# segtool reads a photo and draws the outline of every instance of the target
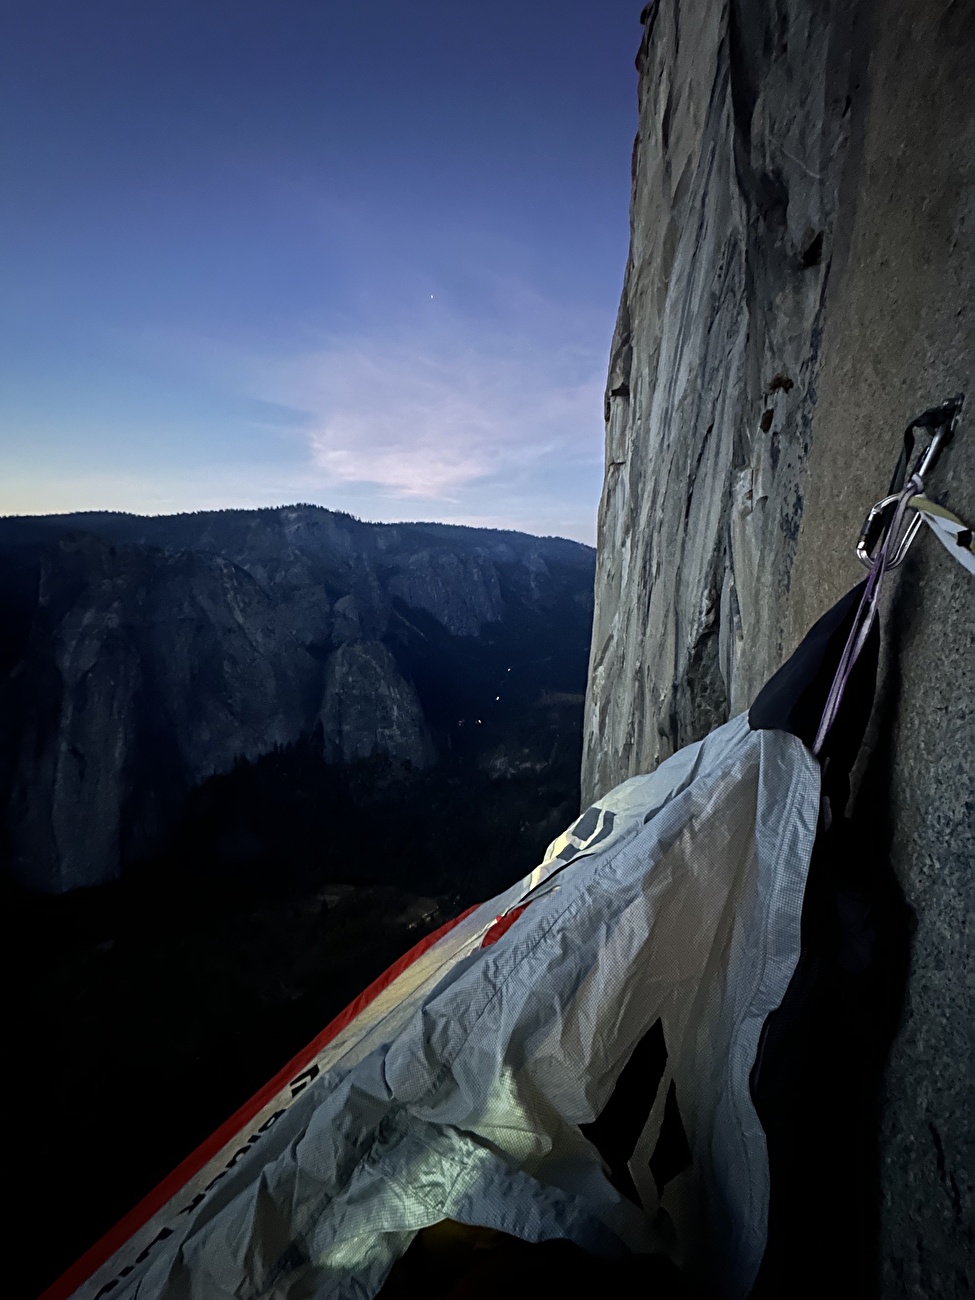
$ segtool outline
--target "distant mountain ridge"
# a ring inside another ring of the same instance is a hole
[[[316,506],[151,517],[106,513],[0,519],[0,796],[6,814],[0,833],[3,871],[26,887],[54,893],[105,883],[158,849],[192,788],[239,763],[313,735],[329,763],[383,757],[423,769],[448,754],[482,755],[495,773],[538,762],[550,739],[551,721],[535,735],[523,727],[525,712],[547,692],[575,697],[584,692],[591,619],[595,551],[569,540],[442,524],[369,524]],[[519,725],[521,753],[500,753]]]

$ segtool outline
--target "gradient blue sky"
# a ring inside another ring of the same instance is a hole
[[[373,519],[443,519],[592,539],[602,468],[602,386],[626,254],[630,148],[636,123],[634,58],[642,0],[412,0],[6,0],[0,20],[0,514],[99,508],[154,512],[311,501]]]

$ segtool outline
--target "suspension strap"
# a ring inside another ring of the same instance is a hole
[[[908,424],[901,453],[887,496],[877,503],[867,516],[857,546],[857,555],[871,571],[834,677],[813,745],[813,754],[819,755],[837,715],[853,668],[865,644],[878,613],[880,596],[886,576],[903,561],[923,521],[929,525],[941,541],[966,569],[975,574],[975,547],[972,530],[953,513],[924,496],[924,480],[957,427],[964,399],[960,394],[936,407],[930,408]],[[907,467],[914,449],[915,429],[933,429],[931,440],[908,476]]]

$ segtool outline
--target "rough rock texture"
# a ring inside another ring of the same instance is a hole
[[[499,743],[500,713],[515,706],[499,683],[509,664],[522,664],[521,691],[581,689],[588,643],[594,553],[571,541],[440,525],[369,525],[322,508],[298,507],[152,518],[104,514],[0,520],[0,870],[28,887],[56,893],[113,880],[125,865],[153,855],[189,790],[210,776],[319,731],[328,762],[382,755],[425,768],[472,712],[485,745]]]
[[[818,17],[748,6],[666,1],[649,9],[640,54],[640,127],[635,147],[630,254],[613,348],[607,395],[606,477],[600,513],[596,611],[590,686],[589,746],[583,784],[594,790],[652,766],[746,701],[782,654],[782,609],[767,594],[786,590],[802,510],[798,490],[808,443],[834,219],[848,129],[844,108],[850,81],[849,5],[822,6]]]
[[[323,730],[325,756],[330,761],[347,762],[381,753],[423,767],[433,760],[434,752],[417,693],[401,674],[391,653],[380,641],[367,641],[342,644],[328,660],[325,672],[324,699],[319,715]]]
[[[477,636],[485,623],[499,621],[503,608],[497,569],[489,557],[482,554],[459,556],[455,554],[424,550],[410,556],[402,566],[392,574],[389,583],[390,592],[412,607],[425,610],[435,618],[452,634],[460,636]]]
[[[843,222],[828,301],[823,360],[807,477],[807,501],[795,560],[788,641],[796,641],[807,621],[841,594],[855,575],[848,545],[891,457],[892,434],[924,406],[963,390],[968,400],[959,433],[929,484],[933,493],[975,523],[975,5],[887,0],[869,15],[864,105],[856,120],[844,185]],[[881,1137],[882,1295],[966,1297],[975,1289],[975,885],[975,582],[928,536],[915,546],[891,608],[889,662],[874,759],[877,780],[886,786],[885,837],[915,925],[903,1022],[888,1069]]]
[[[640,121],[634,156],[631,247],[607,385],[607,444],[587,722],[584,794],[591,796],[657,761],[743,707],[816,617],[862,575],[851,553],[865,511],[884,492],[906,420],[930,404],[967,390],[970,409],[930,488],[969,520],[975,513],[975,10],[971,0],[875,0],[807,6],[788,0],[662,0],[646,7],[640,53]],[[969,1295],[971,1288],[975,1039],[972,1016],[975,886],[975,582],[928,537],[922,537],[905,567],[888,625],[888,654],[869,777],[870,816],[890,854],[915,922],[906,1004],[887,1074],[879,1157],[882,1198],[877,1287],[884,1297]]]

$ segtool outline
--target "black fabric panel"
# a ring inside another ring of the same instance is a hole
[[[749,711],[749,722],[752,730],[767,729],[785,730],[798,737],[810,748],[813,743],[833,679],[866,585],[865,580],[852,589],[814,624],[795,651],[759,692]]]
[[[692,1155],[677,1103],[675,1083],[672,1081],[668,1090],[661,1130],[649,1163],[658,1191],[661,1196],[667,1183],[690,1166],[692,1162]]]
[[[639,1200],[628,1166],[638,1139],[646,1124],[655,1100],[667,1059],[662,1023],[659,1018],[641,1039],[619,1077],[613,1093],[596,1120],[580,1127],[585,1137],[596,1146],[610,1170],[610,1179],[617,1190],[638,1204]]]
[[[571,1242],[557,1238],[532,1244],[501,1233],[448,1222],[421,1230],[395,1265],[375,1300],[532,1300],[553,1296],[558,1300],[582,1300],[628,1298],[635,1300],[700,1300],[699,1294],[686,1286],[675,1264],[662,1255],[636,1254],[614,1259],[590,1255]]]
[[[798,737],[810,749],[814,741],[834,677],[863,595],[865,581],[855,587],[815,623],[790,658],[766,683],[749,709],[749,724],[753,730],[766,729],[784,730]],[[871,712],[875,692],[879,647],[879,630],[876,622],[849,678],[841,707],[819,757],[824,769],[823,792],[830,800],[835,813],[841,813],[847,801],[849,774],[857,757]]]
[[[598,824],[600,810],[595,807],[589,807],[572,829],[572,834],[581,841],[585,841],[595,830]]]
[[[840,819],[817,837],[803,909],[801,957],[782,1004],[766,1021],[751,1076],[751,1094],[766,1135],[771,1189],[766,1253],[751,1300],[823,1300],[864,1300],[875,1293],[874,1233],[878,1194],[874,1144],[883,1064],[896,1027],[904,986],[907,946],[907,913],[870,820],[859,824]]]
[[[783,1002],[765,1023],[750,1081],[752,1097],[766,1135],[770,1174],[770,1199],[767,1248],[751,1300],[822,1300],[863,1300],[874,1292],[872,1245],[875,1186],[872,1143],[877,1124],[875,1110],[885,1052],[892,1036],[903,983],[906,916],[883,852],[875,808],[852,822],[845,818],[850,772],[858,754],[874,702],[880,634],[876,623],[848,682],[840,710],[821,753],[823,805],[803,905],[801,955]],[[863,592],[862,582],[816,623],[790,659],[761,690],[748,715],[753,729],[785,729],[811,746]]]

